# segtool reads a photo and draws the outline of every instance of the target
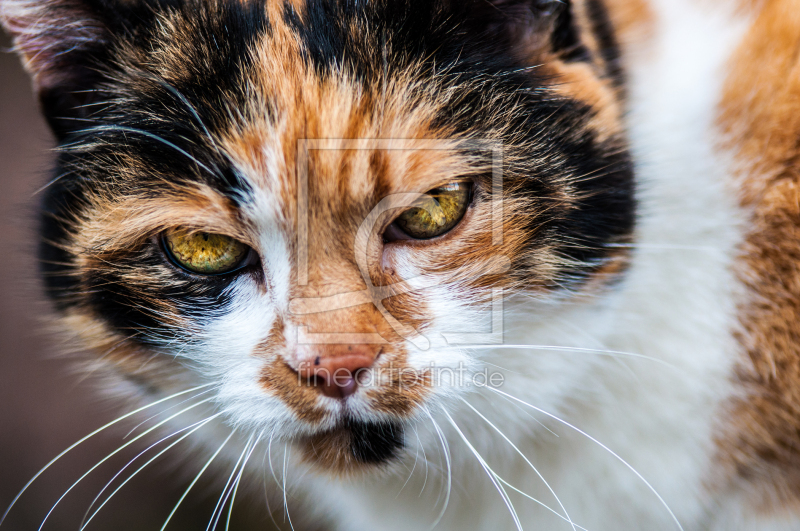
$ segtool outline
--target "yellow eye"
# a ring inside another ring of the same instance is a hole
[[[230,237],[218,234],[199,232],[191,232],[181,229],[176,229],[165,232],[163,237],[164,247],[178,265],[192,272],[209,275],[226,273],[238,268],[248,256],[250,250],[248,246]]]
[[[432,190],[423,195],[415,202],[413,207],[401,214],[395,221],[398,227],[407,235],[416,239],[429,239],[443,234],[455,227],[464,215],[470,202],[471,183],[455,182]]]

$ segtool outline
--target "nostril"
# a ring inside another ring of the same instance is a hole
[[[343,374],[334,375],[334,382],[333,389],[338,392],[341,398],[345,398],[352,395],[356,392],[357,386],[356,379],[352,373],[347,372]]]
[[[298,363],[294,370],[311,385],[319,388],[326,397],[345,398],[354,394],[357,390],[358,384],[363,381],[365,373],[374,364],[377,354],[374,350],[351,346],[342,346],[338,349],[328,353],[329,355],[304,356],[307,361]]]

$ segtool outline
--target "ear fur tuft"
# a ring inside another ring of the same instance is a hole
[[[80,0],[0,0],[0,21],[14,39],[15,48],[22,56],[25,67],[31,73],[37,91],[46,91],[60,86],[72,84],[75,75],[81,75],[72,67],[82,62],[77,58],[91,49],[100,47],[105,39],[105,29],[93,15],[89,7]]]

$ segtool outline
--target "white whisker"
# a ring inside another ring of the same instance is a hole
[[[196,109],[180,91],[162,77],[159,77],[154,80],[178,98],[191,113],[202,129],[206,137],[211,143],[217,153],[221,155],[222,152],[219,146],[202,119]]]
[[[269,447],[265,451],[264,458],[262,461],[262,465],[264,484],[264,488],[265,502],[270,519],[276,529],[280,527],[274,518],[273,511],[271,507],[270,498],[268,488],[267,468],[265,465],[266,460],[272,458],[269,455]],[[269,445],[271,445],[272,439],[274,434],[272,432],[269,439]],[[270,467],[271,469],[271,462]]]
[[[225,440],[205,464],[195,477],[191,483],[184,492],[167,518],[160,531],[164,531],[172,518],[186,497],[205,471],[211,464],[227,444],[233,436],[235,432],[231,432]]]
[[[241,467],[241,468],[237,477],[231,500],[229,507],[228,514],[226,522],[225,531],[229,531],[233,508],[240,483],[247,463],[263,435],[263,430],[255,440]]]
[[[463,398],[460,400],[471,409],[491,427],[516,451],[538,476],[554,497],[564,513],[562,515],[545,504],[529,496],[527,496],[555,514],[569,522],[572,527],[573,531],[575,530],[575,526],[566,509],[563,504],[550,485],[541,474],[538,470],[518,447],[493,423],[482,414],[473,406]]]
[[[83,531],[85,528],[107,503],[131,480],[139,473],[162,455],[210,422],[221,415],[223,413],[218,413],[202,421],[200,421],[189,427],[193,428],[150,459],[117,487],[95,511],[86,521],[81,527],[79,531]]]
[[[281,486],[281,482],[278,478],[274,468],[272,459],[271,454],[271,446],[275,436],[274,429],[270,434],[266,456],[269,463],[269,467],[272,477],[275,482],[276,486]],[[265,492],[270,518],[274,524],[276,528],[280,527],[277,522],[276,522],[271,509],[269,506],[269,495],[266,489],[267,489],[266,470],[265,472]],[[285,522],[285,516],[284,519]]]
[[[232,494],[234,487],[241,476],[242,471],[239,467],[240,462],[243,467],[246,462],[246,456],[249,456],[255,435],[253,433],[248,439],[245,445],[235,468],[233,472],[236,477],[230,484],[226,484],[221,496],[221,503],[219,503],[219,511],[212,514],[213,525],[209,526],[211,530],[215,530],[222,515],[224,508]]]
[[[521,523],[514,507],[505,489],[498,481],[499,477],[493,470],[469,441],[446,410],[444,412],[451,424],[476,458],[481,466],[487,473],[510,512],[514,521],[516,527],[519,531],[523,531]]]
[[[167,408],[155,415],[152,415],[135,426],[123,437],[123,440],[130,436],[134,432],[140,427],[158,416],[167,412],[207,393],[215,391],[213,389],[208,389],[201,392],[174,405]]]
[[[122,416],[106,424],[92,432],[76,442],[56,456],[34,475],[14,498],[0,519],[0,527],[9,513],[19,499],[36,480],[56,462],[72,450],[87,440],[108,428],[134,415],[172,399],[207,387],[213,384],[206,384],[183,391],[174,394],[137,409]]]
[[[655,362],[677,370],[677,367],[663,360],[642,354],[611,350],[577,347],[546,345],[516,345],[498,344],[496,345],[458,345],[459,348],[484,349],[514,349],[537,350],[560,352],[572,352],[594,354],[614,357],[621,356],[647,360]]]
[[[411,470],[409,473],[407,478],[403,484],[395,497],[397,499],[413,476],[413,474],[416,468],[419,457],[419,447],[415,454],[415,459]]]
[[[213,399],[206,399],[184,409],[176,413],[145,431],[141,434],[132,439],[109,454],[93,466],[68,488],[58,499],[48,512],[37,530],[41,531],[48,519],[55,509],[66,496],[70,492],[84,479],[95,470],[109,459],[144,436],[158,428],[164,424],[190,410],[203,404],[211,401]]]
[[[232,482],[240,464],[246,454],[250,441],[249,439],[232,469],[230,474],[220,494],[218,501],[213,510],[207,526],[206,531],[210,531],[216,527],[217,520],[215,520],[218,510],[221,510],[221,506],[224,506],[223,498]]]
[[[425,464],[425,475],[422,487],[421,488],[418,497],[421,497],[424,491],[427,484],[428,476],[428,462],[424,447],[422,443],[416,426],[412,426],[413,429],[418,442],[417,451],[417,456],[420,450],[422,451],[423,457],[423,461]]]
[[[272,442],[274,438],[274,430],[270,435],[268,446],[267,453],[271,474],[276,484],[280,486],[281,482],[277,477],[273,464],[271,456],[271,448]]]
[[[177,430],[174,432],[158,440],[139,453],[120,469],[105,485],[99,492],[92,501],[86,511],[82,521],[78,527],[82,529],[95,504],[102,496],[102,495],[125,470],[135,462],[142,456],[163,442],[179,434],[191,429],[195,426],[203,421],[198,422]]]
[[[48,188],[56,183],[63,178],[71,174],[75,170],[70,170],[60,174],[32,193],[31,196],[32,197],[37,195]]]
[[[288,502],[286,486],[287,470],[287,464],[288,444],[286,444],[284,448],[283,465],[283,471],[282,484],[284,507],[284,522],[287,518],[292,531],[294,531],[293,523],[292,522],[288,507]]]
[[[585,432],[564,420],[537,407],[522,400],[497,389],[487,386],[485,388],[514,400],[535,410],[574,430],[578,433],[584,436],[605,450],[626,466],[630,470],[641,480],[658,499],[667,511],[679,529],[683,531],[682,526],[673,512],[662,497],[648,481],[634,468],[621,457],[599,441]]]
[[[447,478],[445,496],[445,500],[442,509],[431,527],[432,528],[436,527],[443,517],[449,504],[451,494],[452,482],[452,470],[451,459],[448,445],[441,429],[429,410],[426,408],[422,408],[430,419],[442,446],[443,451],[446,463],[446,470]]]
[[[554,511],[549,507],[545,505],[540,501],[534,498],[528,494],[522,491],[506,481],[502,478],[498,477],[498,480],[511,489],[523,496],[529,499],[554,513],[557,516],[563,520],[567,521],[564,516]],[[585,531],[589,531],[589,530],[575,523],[570,521],[570,523],[576,528]]]
[[[698,251],[721,254],[725,252],[721,249],[705,246],[686,245],[674,244],[652,244],[630,243],[608,243],[603,246],[611,248],[625,248],[651,250],[675,250]]]
[[[136,128],[116,125],[101,125],[79,131],[81,134],[108,131],[115,131],[125,133],[129,133],[141,135],[156,141],[173,149],[193,162],[199,167],[203,169],[211,175],[219,176],[219,172],[213,170],[201,162],[195,157],[177,145],[151,132]],[[71,149],[73,145],[64,145],[61,149]]]

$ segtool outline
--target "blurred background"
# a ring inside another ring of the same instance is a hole
[[[8,52],[11,44],[7,36],[0,33],[0,216],[0,515],[37,471],[66,448],[95,429],[116,418],[120,412],[92,395],[91,384],[76,376],[66,360],[58,358],[58,338],[45,332],[50,309],[40,293],[34,258],[35,242],[35,210],[39,196],[34,193],[48,181],[52,138],[38,111],[28,78],[15,55]],[[157,461],[124,487],[91,523],[87,530],[158,531],[188,484],[183,474],[176,474],[168,459]],[[13,507],[0,531],[36,531],[45,516],[64,491],[99,460],[117,448],[126,431],[134,426],[129,424],[93,438],[62,459],[38,479]],[[59,505],[48,520],[43,531],[76,530],[93,498],[120,467],[145,447],[133,445],[81,482]],[[219,492],[198,484],[194,494],[185,500],[167,530],[205,530]],[[238,501],[231,530],[273,528],[264,510],[248,515]]]

